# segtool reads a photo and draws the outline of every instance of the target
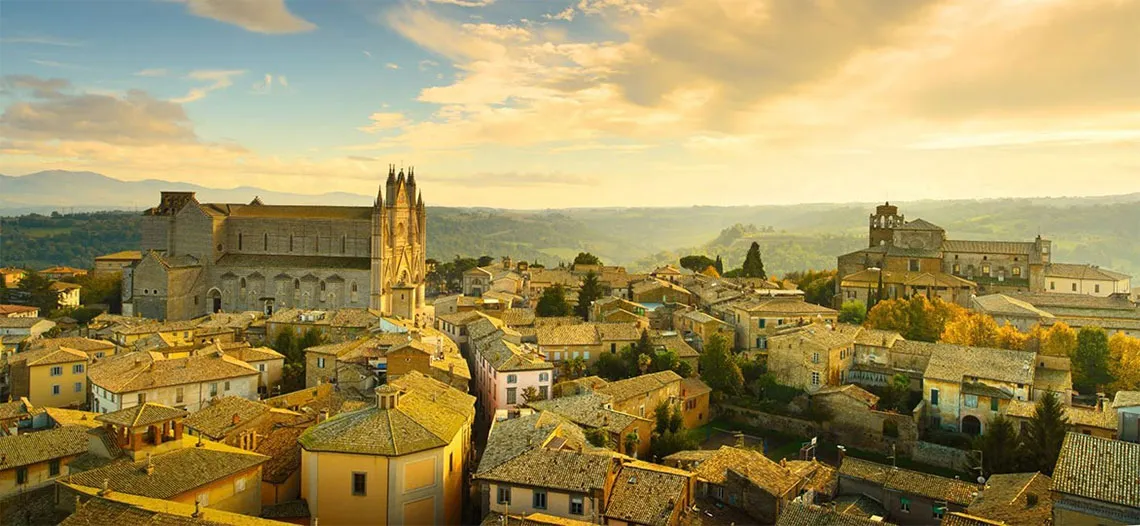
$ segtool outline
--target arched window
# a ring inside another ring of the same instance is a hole
[[[294,290],[299,290],[300,288],[300,283],[299,279],[294,279],[293,286],[294,286]]]
[[[263,234],[263,249],[264,251],[268,251],[268,234],[267,232]]]
[[[238,249],[239,251],[243,249],[243,234],[239,232],[238,235]]]
[[[358,288],[357,284],[354,280],[350,285],[350,302],[357,303],[358,293]]]
[[[289,250],[290,252],[294,251],[294,237],[291,233],[289,239]]]
[[[321,293],[326,291],[326,283],[323,281],[321,281],[319,285]]]
[[[347,237],[346,235],[342,235],[341,244],[341,253],[344,254],[346,253],[347,242]]]
[[[240,282],[239,287],[243,293],[246,289],[247,284],[246,280],[243,276],[240,280]]]

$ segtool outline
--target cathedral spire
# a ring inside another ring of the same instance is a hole
[[[391,185],[395,183],[395,165],[390,163],[388,177],[386,183],[387,185]]]

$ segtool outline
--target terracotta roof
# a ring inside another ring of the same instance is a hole
[[[220,440],[225,437],[230,430],[270,411],[272,408],[262,403],[235,396],[228,396],[216,400],[209,405],[189,415],[184,421],[184,426],[193,429],[214,440]]]
[[[101,425],[96,419],[100,413],[71,409],[48,407],[44,407],[42,410],[57,427],[62,427],[75,425],[90,428],[98,427]]]
[[[945,240],[942,245],[942,250],[946,252],[980,253],[991,254],[1002,254],[1023,255],[1027,256],[1033,253],[1035,249],[1035,243],[1029,242],[987,241],[955,240]]]
[[[100,415],[97,420],[110,424],[126,427],[142,427],[170,420],[182,418],[189,414],[187,411],[151,402],[147,402],[143,404]]]
[[[0,471],[6,471],[14,468],[85,453],[88,447],[87,426],[66,426],[49,430],[5,436],[0,436]]]
[[[142,255],[141,251],[133,250],[127,250],[95,257],[95,261],[106,260],[134,260],[136,261],[141,259]]]
[[[0,317],[5,317],[12,314],[21,313],[34,312],[40,309],[37,307],[20,305],[0,304]]]
[[[684,471],[639,461],[633,461],[623,465],[615,482],[605,514],[607,518],[612,518],[629,523],[658,526],[664,526],[672,523],[671,519],[679,506],[683,506],[689,491],[689,484],[692,474]]]
[[[84,352],[89,354],[95,352],[113,350],[115,349],[115,343],[104,340],[100,340],[80,337],[62,337],[60,338],[41,338],[33,341],[30,345],[30,350],[65,347]]]
[[[1050,492],[1051,478],[1040,473],[992,474],[979,495],[965,511],[970,515],[994,521],[999,521],[1011,526],[1035,526],[1048,523],[1052,516],[1052,497]]]
[[[1052,479],[1052,490],[1058,492],[1127,507],[1140,508],[1140,444],[1126,442],[1070,432],[1065,437]]]
[[[898,230],[931,230],[944,231],[944,229],[925,220],[919,218],[914,220],[909,221],[895,228]]]
[[[1060,308],[1080,310],[1111,311],[1124,311],[1124,315],[1130,315],[1137,312],[1140,308],[1126,298],[1118,297],[1102,297],[1084,294],[1047,292],[1032,293],[1028,292],[1013,292],[1007,296],[1024,301],[1036,307],[1044,309],[1057,315],[1055,309]]]
[[[819,315],[832,316],[836,315],[837,311],[798,299],[788,298],[756,298],[746,300],[739,304],[740,308],[752,314],[770,314],[790,316],[812,316]]]
[[[169,526],[284,526],[286,523],[224,511],[213,508],[197,508],[192,505],[113,492],[105,496],[98,496],[98,490],[62,483],[66,488],[86,495],[85,500],[76,510],[59,524],[63,526],[115,526],[138,525]],[[196,512],[201,516],[195,517]]]
[[[508,326],[528,326],[534,324],[536,316],[534,310],[529,308],[511,308],[503,311],[500,315],[500,319]]]
[[[631,415],[605,408],[613,400],[610,396],[598,393],[585,393],[585,394],[566,396],[526,404],[536,410],[552,412],[568,419],[578,425],[589,428],[599,428],[616,433],[620,433],[635,421],[644,419]]]
[[[1118,391],[1115,396],[1112,406],[1114,408],[1118,408],[1140,406],[1140,391]]]
[[[476,321],[482,319],[481,313],[477,311],[462,311],[464,312],[446,313],[437,315],[436,318],[457,326],[465,325]]]
[[[830,350],[854,345],[857,336],[864,329],[860,326],[840,323],[832,325],[815,323],[783,332],[770,337],[773,347],[786,347],[795,344],[801,345],[806,344],[813,345],[823,350]]]
[[[848,456],[842,462],[839,468],[839,476],[845,476],[865,481],[902,492],[965,506],[972,502],[974,492],[980,491],[978,486],[963,481],[880,464]]]
[[[777,520],[776,526],[890,526],[892,523],[875,520],[852,514],[846,514],[835,509],[797,502],[791,502]]]
[[[544,346],[573,345],[595,345],[600,343],[598,331],[593,324],[578,324],[570,325],[536,327],[536,336],[538,344]]]
[[[1063,406],[1063,411],[1069,421],[1070,425],[1093,427],[1114,431],[1118,429],[1118,420],[1115,411],[1100,411],[1096,409],[1076,406]],[[1036,404],[1032,402],[1016,400],[1011,400],[1006,409],[1006,415],[1014,417],[1029,419],[1035,414]]]
[[[512,515],[505,516],[496,512],[491,512],[486,515],[481,522],[479,526],[592,526],[594,523],[584,520],[578,520],[552,515],[540,513],[532,513],[524,516]]]
[[[501,338],[487,338],[479,341],[475,351],[489,362],[494,369],[501,372],[508,371],[519,371],[553,369],[553,364],[545,359],[532,344],[517,345]]]
[[[23,362],[28,366],[40,366],[79,362],[86,362],[89,358],[87,354],[76,350],[65,347],[59,347],[55,348],[43,348],[26,352],[13,354],[9,358],[9,363],[12,364]]]
[[[887,512],[882,504],[864,495],[845,495],[837,497],[833,500],[835,511],[839,513],[868,519],[874,516],[883,517],[887,517]]]
[[[885,270],[881,272],[883,283],[919,287],[973,288],[977,286],[975,282],[942,272],[897,271]],[[880,272],[876,270],[867,269],[842,277],[841,282],[842,287],[859,287],[878,283]]]
[[[256,347],[242,346],[238,347],[225,348],[223,351],[226,355],[248,363],[271,360],[284,360],[285,356],[274,350],[268,347]]]
[[[442,383],[414,371],[391,383],[404,390],[394,408],[381,409],[378,404],[355,411],[339,414],[307,430],[298,440],[307,451],[392,456],[398,456],[448,445],[461,430],[469,425],[473,417],[475,397],[454,390]]]
[[[855,336],[855,344],[866,346],[891,347],[897,342],[904,338],[896,331],[864,328]]]
[[[112,356],[91,364],[88,369],[89,382],[115,393],[124,393],[161,387],[225,380],[260,374],[257,369],[245,362],[217,353],[198,354],[180,358],[168,358],[158,353],[136,351]]]
[[[698,396],[712,392],[712,388],[705,383],[698,377],[690,377],[688,378],[684,378],[681,383],[681,392],[683,397],[688,398]]]
[[[41,323],[47,323],[54,327],[55,323],[45,318],[0,317],[0,328],[18,328],[29,329]]]
[[[136,335],[165,332],[193,331],[198,325],[200,320],[187,320],[163,322],[148,321],[140,323],[121,323],[112,329],[114,333],[126,335]]]
[[[998,315],[1028,317],[1039,318],[1054,318],[1053,314],[1038,308],[1027,302],[1004,294],[992,294],[973,298],[973,302],[985,312],[991,315]]]
[[[651,343],[656,347],[663,348],[676,354],[680,358],[695,358],[701,355],[677,333],[658,333],[651,336]]]
[[[1049,263],[1045,268],[1045,276],[1069,279],[1112,281],[1131,279],[1129,275],[1102,268],[1095,265],[1083,264]]]
[[[870,407],[878,403],[879,397],[855,384],[845,384],[840,386],[826,386],[815,392],[813,396],[818,396],[832,394],[841,394],[849,397]]]
[[[768,458],[758,451],[722,445],[720,448],[691,468],[698,477],[710,483],[723,486],[728,481],[728,472],[730,471],[751,482],[764,491],[775,496],[782,496],[804,480],[788,468]]]
[[[939,344],[931,357],[924,377],[954,382],[962,382],[964,377],[971,377],[1022,384],[1032,384],[1035,372],[1035,359],[1036,353],[1028,352],[947,344]]]
[[[554,437],[562,438],[564,449],[589,450],[596,448],[591,448],[581,428],[566,418],[549,411],[539,411],[531,414],[494,423],[490,430],[485,448],[476,471],[476,475],[489,472],[501,465],[533,449],[542,447]]]
[[[596,327],[599,339],[604,341],[615,340],[636,340],[640,338],[641,330],[635,323],[623,322],[617,323],[594,323],[593,325]]]
[[[1005,522],[994,521],[960,512],[952,512],[945,515],[941,522],[941,526],[1005,526]],[[1049,524],[1047,523],[1037,523],[1040,524]]]
[[[167,499],[204,486],[258,466],[267,461],[269,457],[219,444],[209,443],[201,447],[190,445],[154,456],[150,460],[153,470],[152,474],[147,474],[148,460],[132,461],[124,457],[103,467],[70,475],[71,483],[94,488],[101,488],[105,480],[112,491],[160,499]],[[192,444],[191,438],[184,438],[187,443]]]
[[[663,388],[674,382],[679,382],[683,379],[671,370],[647,374],[631,378],[609,383],[597,389],[598,392],[612,396],[616,403],[620,403],[635,397],[644,395],[655,390]]]
[[[609,451],[586,452],[570,450],[557,450],[544,447],[536,447],[476,475],[477,479],[581,493],[586,493],[604,488],[607,477],[616,462],[617,455]]]
[[[39,413],[30,403],[26,397],[21,399],[3,403],[0,403],[0,420],[29,417]]]
[[[298,440],[307,428],[307,424],[296,424],[280,427],[274,427],[265,436],[260,438],[255,452],[271,458],[263,466],[262,479],[273,484],[281,484],[286,482],[290,476],[298,471],[301,465],[301,447]]]

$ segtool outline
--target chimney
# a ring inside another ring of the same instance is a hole
[[[152,460],[152,454],[148,452],[147,457],[147,463],[145,467],[145,473],[149,476],[153,474],[155,469]]]
[[[318,417],[317,423],[319,423],[328,420],[329,416],[329,411],[326,409],[322,409],[319,414]]]
[[[837,446],[838,458],[838,465],[841,466],[845,458],[846,449],[845,446],[839,445]]]
[[[234,413],[232,416],[232,425],[237,425],[240,423],[241,419],[240,415],[238,413]]]
[[[97,495],[104,496],[108,495],[111,491],[109,488],[109,479],[104,478],[102,484],[102,488]]]

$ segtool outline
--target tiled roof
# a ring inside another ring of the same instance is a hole
[[[899,271],[885,270],[881,272],[883,283],[919,287],[975,288],[977,283],[943,272]],[[880,272],[876,270],[867,269],[842,277],[841,281],[842,287],[859,287],[878,283]]]
[[[1114,281],[1130,279],[1131,276],[1099,267],[1094,265],[1082,264],[1051,263],[1045,266],[1045,276],[1070,279],[1091,280]]]
[[[641,330],[636,323],[626,322],[619,322],[615,323],[598,323],[592,324],[596,327],[599,339],[604,341],[621,340],[631,341],[640,338]]]
[[[1115,411],[1107,411],[1075,406],[1063,406],[1064,415],[1068,418],[1070,425],[1093,427],[1114,431],[1118,429],[1118,420]],[[1029,419],[1035,414],[1036,404],[1032,402],[1016,400],[1011,400],[1006,410],[1006,415],[1014,417]]]
[[[994,521],[960,512],[951,512],[944,516],[940,524],[942,526],[1005,526],[1005,522]],[[1037,524],[1048,524],[1047,522]]]
[[[1140,509],[1140,444],[1126,442],[1070,432],[1065,437],[1052,479],[1052,490],[1089,499]]]
[[[453,440],[456,434],[469,424],[473,416],[474,397],[454,390],[442,383],[414,371],[391,383],[403,390],[395,407],[382,409],[377,405],[346,413],[339,414],[307,430],[298,440],[307,451],[333,452],[368,455],[398,456],[445,446]]]
[[[892,347],[898,341],[903,339],[901,335],[895,331],[865,328],[855,336],[855,343],[859,345],[883,347]]]
[[[942,500],[964,506],[968,505],[973,500],[973,493],[979,491],[979,486],[962,481],[880,464],[848,456],[844,458],[839,468],[840,475],[865,481],[902,492],[937,500]]]
[[[540,411],[531,414],[494,423],[490,431],[485,448],[476,471],[477,475],[488,472],[505,463],[533,449],[542,447],[553,437],[557,436],[565,441],[563,449],[591,450],[591,448],[581,428],[566,418],[549,411]]]
[[[836,497],[833,501],[835,510],[839,513],[846,515],[851,515],[863,518],[870,518],[873,516],[884,517],[888,514],[882,504],[864,495],[845,495]]]
[[[85,453],[88,447],[87,426],[66,426],[49,430],[0,437],[0,471],[6,471],[19,467]]]
[[[57,348],[64,347],[88,353],[100,351],[115,350],[115,343],[104,340],[100,340],[80,337],[62,337],[60,338],[41,338],[33,341],[29,346],[29,350],[36,350],[48,348]]]
[[[544,346],[573,345],[595,345],[600,343],[598,331],[593,324],[582,324],[537,327],[536,336],[538,344]]]
[[[612,396],[615,402],[620,403],[635,397],[644,395],[655,390],[660,389],[674,382],[679,382],[683,379],[672,370],[667,370],[654,373],[646,374],[631,378],[609,383],[597,389],[598,392]]]
[[[191,445],[152,457],[150,461],[153,467],[153,474],[147,475],[147,460],[131,461],[125,458],[99,468],[70,475],[72,483],[93,488],[101,488],[104,481],[108,481],[108,487],[113,491],[160,499],[168,499],[257,466],[267,461],[268,457],[219,444],[207,443],[201,447]],[[193,443],[190,439],[184,438],[189,445]]]
[[[71,409],[48,407],[44,407],[42,410],[57,427],[62,427],[74,425],[89,428],[99,427],[101,425],[96,419],[100,413]]]
[[[532,513],[525,516],[511,515],[505,516],[496,512],[491,512],[486,515],[481,522],[479,526],[592,526],[594,523],[584,520],[569,519],[564,517],[540,513]]]
[[[839,386],[826,386],[817,391],[814,396],[833,394],[842,394],[862,403],[870,407],[875,405],[878,401],[879,397],[855,384],[846,384]]]
[[[909,221],[895,228],[898,230],[933,230],[944,231],[944,229],[925,220],[919,218],[914,220]]]
[[[40,323],[47,323],[53,326],[56,324],[50,320],[43,318],[0,317],[0,328],[18,328],[29,329]]]
[[[255,452],[271,457],[263,467],[263,480],[275,484],[281,484],[286,482],[290,476],[298,471],[301,465],[301,447],[297,440],[307,428],[307,424],[303,423],[272,428],[265,436],[260,438]]]
[[[167,358],[158,353],[136,351],[112,356],[91,364],[87,370],[90,382],[112,392],[123,393],[162,387],[224,380],[260,374],[256,368],[240,360],[214,352],[179,358]]]
[[[10,402],[0,403],[0,420],[28,417],[38,413],[26,398],[18,399]]]
[[[97,420],[110,424],[126,427],[142,427],[184,417],[189,414],[187,411],[151,402],[147,402],[143,404],[100,415]]]
[[[477,311],[461,311],[463,312],[446,313],[437,315],[436,318],[456,326],[460,326],[475,322],[476,321],[482,319],[482,314]]]
[[[1140,406],[1140,391],[1118,391],[1115,396],[1112,406],[1114,408],[1118,408]]]
[[[998,316],[998,315],[1028,317],[1043,318],[1054,318],[1053,314],[1038,308],[1027,302],[1004,294],[991,294],[973,298],[973,302],[985,312],[991,315]]]
[[[991,254],[1004,254],[1023,255],[1027,256],[1033,253],[1036,243],[1029,242],[987,241],[957,240],[948,240],[944,241],[941,248],[946,252],[978,253]]]
[[[127,250],[95,257],[95,261],[106,260],[137,260],[141,259],[141,251],[133,250]]]
[[[1051,479],[1040,473],[992,474],[985,484],[984,488],[966,510],[967,514],[986,519],[1002,522],[1010,526],[1036,526],[1048,523],[1052,516],[1052,497],[1050,491]]]
[[[787,467],[781,465],[756,451],[729,446],[722,446],[691,469],[701,479],[717,485],[725,485],[728,479],[728,472],[731,471],[748,480],[771,495],[781,496],[804,480]]]
[[[666,350],[675,353],[680,358],[697,358],[700,354],[691,346],[677,333],[659,333],[651,337],[651,343],[657,347],[662,347]]]
[[[585,393],[585,394],[566,396],[527,404],[536,410],[552,412],[568,419],[578,425],[589,428],[600,428],[612,432],[619,433],[640,417],[604,408],[611,400],[610,396],[597,393]]]
[[[19,313],[34,312],[39,310],[39,307],[20,305],[4,304],[0,304],[0,318],[12,314]]]
[[[239,346],[237,347],[225,348],[223,352],[229,356],[248,363],[253,362],[272,360],[284,360],[285,356],[270,348],[262,346],[262,347]]]
[[[312,219],[344,219],[362,221],[370,221],[373,208],[369,206],[353,207],[349,206],[309,205],[280,205],[250,204],[201,203],[200,207],[208,213],[212,211],[232,217],[279,218]]]
[[[89,359],[87,354],[76,350],[65,347],[59,347],[55,348],[43,348],[22,353],[18,353],[14,354],[9,357],[9,363],[12,364],[19,362],[23,362],[28,366],[40,366],[79,362],[85,362]]]
[[[207,406],[189,415],[184,421],[184,426],[195,430],[214,440],[220,440],[232,429],[249,421],[273,409],[262,403],[235,396],[228,396],[219,399]]]
[[[1035,372],[1034,362],[1036,353],[1028,352],[947,344],[938,344],[936,351],[932,354],[925,374],[926,378],[931,378],[954,382],[962,382],[964,377],[973,377],[1022,384],[1032,384]]]
[[[1114,297],[1101,297],[1084,294],[1039,292],[1040,293],[1022,292],[1017,292],[1007,294],[1013,298],[1021,300],[1043,309],[1055,313],[1054,308],[1063,308],[1085,310],[1110,311],[1124,311],[1128,313],[1136,313],[1140,308],[1126,298]]]
[[[536,316],[534,310],[529,308],[511,308],[503,311],[500,315],[502,322],[509,326],[529,326],[534,324]]]
[[[671,525],[671,520],[678,506],[682,506],[688,492],[688,486],[692,475],[684,471],[639,461],[633,461],[623,465],[614,485],[606,512],[607,517],[630,523],[657,526]]]
[[[604,488],[607,477],[616,462],[616,454],[607,451],[587,452],[568,450],[557,450],[544,447],[536,447],[476,475],[478,479],[574,492],[585,493]]]
[[[329,322],[330,326],[335,327],[362,328],[368,328],[375,324],[380,320],[381,316],[377,313],[364,308],[343,308],[333,312]]]
[[[845,514],[836,509],[797,502],[791,502],[777,520],[776,526],[890,526],[891,523],[875,520],[852,514]]]
[[[113,492],[105,496],[99,496],[96,489],[80,487],[63,483],[68,489],[86,494],[85,500],[74,512],[60,523],[61,526],[116,526],[139,525],[168,526],[286,526],[286,523],[224,511],[213,508],[197,508],[192,505]]]
[[[788,298],[775,298],[769,299],[748,299],[739,306],[751,314],[767,315],[766,314],[793,316],[836,315],[837,311],[798,299]]]
[[[553,364],[545,360],[544,356],[537,351],[532,344],[517,345],[501,338],[487,338],[479,341],[476,350],[483,358],[489,362],[494,369],[501,372],[508,371],[519,371],[553,369]]]
[[[816,346],[824,350],[836,349],[842,347],[848,347],[854,344],[857,336],[864,329],[860,326],[841,323],[832,325],[815,323],[769,337],[774,346],[783,347],[795,344],[807,344]]]
[[[304,500],[298,499],[285,502],[279,504],[263,505],[262,508],[261,518],[274,519],[278,518],[285,519],[308,519],[311,515],[307,502]]]
[[[698,377],[690,377],[682,379],[681,388],[682,396],[686,398],[694,397],[708,393],[711,393],[712,389]]]

